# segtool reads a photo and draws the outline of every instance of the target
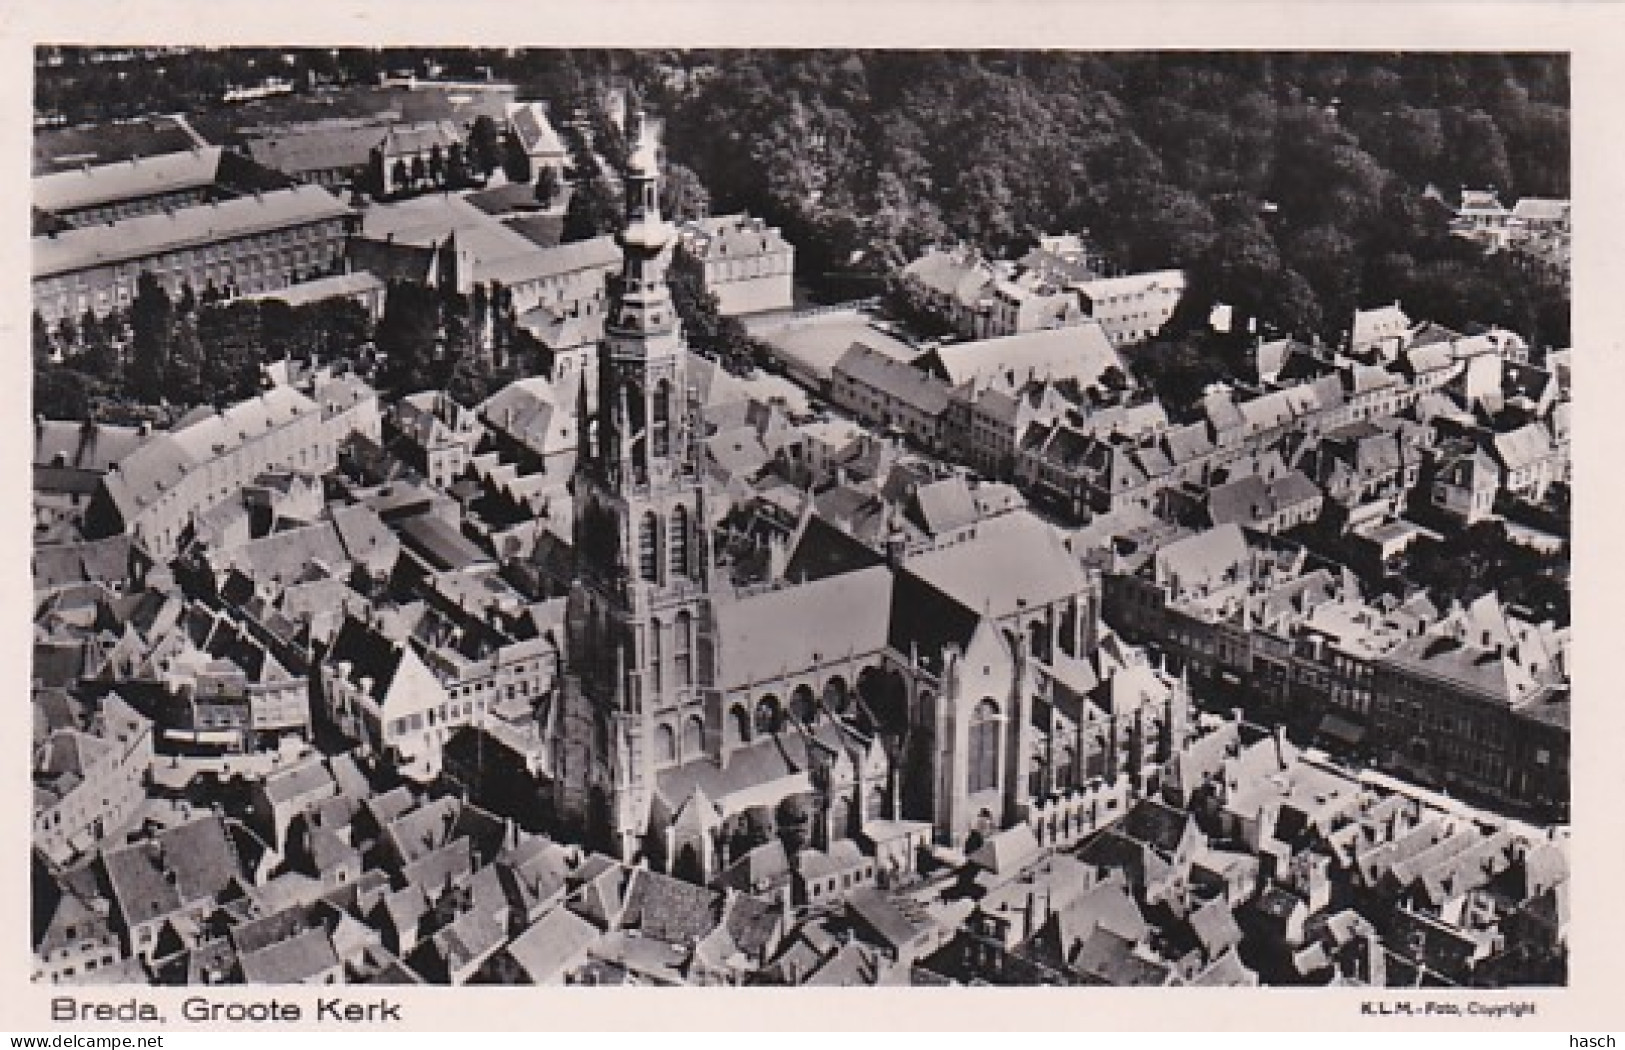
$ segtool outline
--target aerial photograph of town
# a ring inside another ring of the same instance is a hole
[[[1567,986],[1570,897],[1570,77],[1568,56],[1548,53],[42,46],[33,51],[32,224],[31,954],[33,979],[46,985],[1271,986],[1432,989]]]

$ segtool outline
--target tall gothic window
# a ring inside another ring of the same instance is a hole
[[[662,763],[671,763],[676,761],[677,755],[677,742],[675,732],[670,725],[660,724],[656,730],[655,748],[657,760]]]
[[[973,713],[969,729],[968,780],[968,791],[975,792],[995,787],[998,782],[999,750],[999,709],[991,699],[982,699]]]
[[[641,579],[650,582],[658,582],[659,574],[659,524],[654,512],[646,512],[643,516],[639,532],[639,563]]]
[[[653,450],[656,457],[664,457],[670,454],[670,412],[671,386],[669,381],[662,379],[656,386],[653,404]]]
[[[690,578],[694,570],[690,563],[690,529],[688,511],[680,504],[673,512],[670,523],[670,571],[674,578],[683,579]]]
[[[682,756],[685,761],[698,757],[704,750],[704,722],[700,716],[691,716],[686,722],[682,739]]]
[[[652,696],[658,697],[663,691],[663,672],[662,623],[657,619],[652,619],[649,624],[648,635],[649,640],[648,653],[648,679]]]
[[[691,614],[686,610],[678,613],[675,622],[674,654],[675,684],[681,687],[693,686],[693,626]]]

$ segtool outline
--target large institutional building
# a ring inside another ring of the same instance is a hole
[[[730,524],[730,499],[701,469],[701,408],[665,271],[677,231],[659,213],[654,144],[639,128],[628,187],[623,271],[612,285],[595,394],[580,386],[581,446],[575,481],[576,582],[568,601],[565,683],[552,763],[560,815],[625,858],[643,857],[689,876],[707,878],[729,862],[730,829],[751,810],[775,812],[792,797],[806,810],[812,844],[913,835],[964,849],[1017,822],[1039,823],[1054,802],[1110,781],[1139,784],[1139,773],[1178,745],[1184,730],[1184,690],[1146,666],[1116,666],[1098,650],[1098,588],[1048,526],[1025,514],[970,524],[933,550],[875,552],[807,513],[783,536],[771,537],[762,572],[743,572],[755,552]]]

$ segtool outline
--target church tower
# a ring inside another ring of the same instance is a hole
[[[711,671],[706,654],[708,537],[699,458],[699,398],[687,375],[687,350],[665,275],[676,233],[659,211],[657,143],[636,110],[626,126],[631,152],[625,185],[626,227],[618,238],[625,258],[620,275],[611,279],[604,337],[599,348],[595,406],[582,382],[578,401],[580,453],[573,485],[576,578],[567,606],[569,673],[564,689],[565,708],[555,765],[561,815],[583,825],[588,835],[627,860],[638,856],[649,829],[655,770],[694,756],[708,737],[700,687]]]

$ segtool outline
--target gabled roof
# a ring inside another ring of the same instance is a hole
[[[1399,379],[1387,369],[1379,366],[1355,363],[1342,368],[1341,375],[1346,393],[1350,396],[1356,396],[1399,385]]]
[[[895,577],[887,639],[890,646],[901,652],[916,651],[934,656],[946,646],[956,646],[963,652],[983,619],[978,611],[951,597],[922,579],[904,570]]]
[[[77,583],[96,582],[116,583],[128,580],[131,575],[130,561],[133,544],[127,532],[101,539],[68,544],[36,546],[33,552],[33,578],[36,591],[51,589]]]
[[[1224,898],[1220,897],[1208,902],[1192,912],[1189,918],[1189,924],[1210,959],[1241,942],[1242,934],[1233,912]]]
[[[619,269],[623,258],[621,248],[614,238],[606,235],[547,247],[532,246],[529,251],[518,252],[487,261],[477,259],[476,279],[489,282],[499,282],[510,287],[534,281],[596,271],[607,273]]]
[[[1166,269],[1109,277],[1098,277],[1076,282],[1072,287],[1092,299],[1102,299],[1124,296],[1163,293],[1176,294],[1184,292],[1186,280],[1184,270]]]
[[[426,153],[436,146],[447,149],[461,138],[454,122],[446,120],[435,120],[402,125],[394,124],[388,125],[382,145],[386,158],[394,155]]]
[[[1216,525],[1236,524],[1251,526],[1272,517],[1283,509],[1298,506],[1322,497],[1321,490],[1300,471],[1294,470],[1268,483],[1257,474],[1251,474],[1213,487],[1209,492],[1208,509],[1210,520]]]
[[[506,927],[502,912],[476,906],[460,915],[451,924],[440,929],[432,937],[430,942],[436,955],[440,958],[453,978],[482,962],[501,946],[506,938]]]

